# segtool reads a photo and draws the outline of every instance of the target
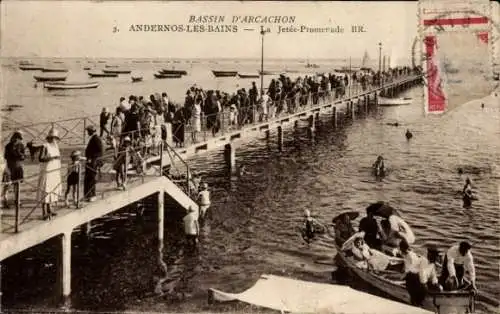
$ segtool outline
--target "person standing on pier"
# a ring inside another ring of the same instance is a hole
[[[4,158],[6,162],[6,166],[3,172],[2,184],[3,182],[2,194],[3,208],[8,208],[7,195],[9,184],[10,182],[14,182],[14,194],[16,198],[18,194],[19,185],[20,181],[24,179],[24,172],[22,163],[25,158],[25,146],[23,142],[23,137],[21,131],[17,131],[13,133],[9,142],[5,147]],[[17,204],[17,197],[16,202]]]
[[[465,208],[467,209],[472,207],[472,200],[474,199],[473,195],[471,182],[470,178],[466,178],[466,181],[462,192],[463,196],[463,208]]]
[[[37,194],[37,199],[42,205],[42,214],[44,220],[50,219],[57,214],[51,211],[51,205],[57,203],[62,191],[60,149],[59,151],[58,141],[60,140],[58,132],[56,129],[52,128],[49,132],[46,138],[46,142],[43,146],[39,156],[40,166],[40,170]]]
[[[110,136],[110,131],[109,131],[107,126],[110,118],[111,118],[111,114],[110,113],[106,107],[104,107],[100,115],[100,135],[102,138],[105,133],[107,137],[109,134]]]
[[[192,130],[192,141],[193,143],[197,143],[197,134],[202,131],[201,130],[201,114],[202,110],[201,105],[202,101],[197,99],[193,107],[192,116],[193,129]]]
[[[104,147],[101,138],[96,134],[96,130],[94,126],[88,126],[86,129],[89,139],[85,152],[85,156],[87,160],[86,168],[84,178],[84,195],[86,200],[90,202],[94,201],[96,196],[96,192],[97,174],[99,169],[102,164],[102,160],[100,159],[104,153]]]

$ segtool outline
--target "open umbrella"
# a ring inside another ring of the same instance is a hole
[[[349,217],[351,221],[356,219],[359,215],[359,212],[355,211],[345,211],[332,218],[332,223],[335,224],[340,220],[344,219],[345,215]]]
[[[366,209],[367,212],[371,212],[374,216],[379,216],[385,218],[387,218],[392,215],[399,215],[399,214],[398,210],[382,201],[379,201],[368,206]]]

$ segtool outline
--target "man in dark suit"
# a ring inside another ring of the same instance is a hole
[[[86,129],[89,139],[85,152],[85,156],[87,161],[85,174],[84,177],[84,194],[87,201],[91,202],[95,200],[96,196],[96,192],[97,174],[99,169],[102,165],[102,157],[104,153],[104,146],[101,138],[97,135],[95,126],[88,126]]]

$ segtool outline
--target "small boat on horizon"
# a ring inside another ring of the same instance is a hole
[[[82,68],[84,69],[82,70],[91,70],[91,67],[86,66]]]
[[[32,64],[26,64],[24,65],[20,65],[19,68],[20,70],[27,71],[31,71],[42,70],[43,68],[43,67],[38,65]]]
[[[410,105],[412,102],[412,98],[407,97],[403,98],[392,98],[378,97],[377,101],[379,106],[393,106],[406,105]]]
[[[131,78],[132,82],[139,82],[143,80],[143,77],[141,76],[132,76]]]
[[[126,69],[102,69],[103,73],[107,73],[124,74],[129,74],[133,71]]]
[[[67,75],[66,74],[56,75],[58,74],[54,75],[47,74],[37,75],[36,74],[33,76],[36,81],[41,82],[46,82],[65,81],[67,77]]]
[[[238,73],[238,71],[218,71],[212,70],[213,75],[216,77],[235,77]]]
[[[187,71],[183,70],[166,69],[162,69],[158,72],[161,74],[174,74],[187,75]]]
[[[30,61],[23,60],[19,61],[19,65],[32,65],[34,64]]]
[[[88,75],[91,77],[118,77],[118,73],[112,73],[96,72],[88,72]]]
[[[42,70],[42,72],[68,72],[68,69],[64,68],[50,67],[44,67],[40,70]]]
[[[257,73],[238,73],[238,76],[241,78],[258,78],[261,76]]]
[[[165,73],[167,74],[161,73],[155,73],[154,76],[155,78],[160,79],[166,79],[170,78],[172,79],[177,78],[181,78],[182,76],[181,74],[171,73]]]
[[[45,83],[43,86],[49,90],[60,90],[79,89],[91,89],[96,88],[99,86],[99,82],[58,82],[54,83]]]
[[[110,65],[106,64],[105,67],[106,68],[117,68],[120,66],[116,65]]]

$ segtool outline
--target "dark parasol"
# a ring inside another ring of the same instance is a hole
[[[351,221],[356,219],[359,215],[359,212],[355,211],[345,211],[332,218],[332,223],[335,224],[340,220],[347,216],[349,217]]]
[[[380,201],[369,205],[366,209],[367,213],[371,212],[374,216],[378,216],[380,217],[387,218],[392,215],[399,215],[399,214],[398,210],[382,201]]]

